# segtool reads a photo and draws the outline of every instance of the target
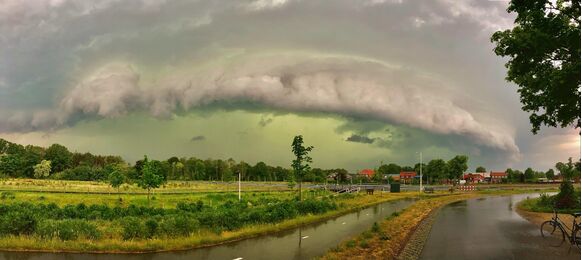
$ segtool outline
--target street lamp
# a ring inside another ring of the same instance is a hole
[[[423,188],[423,179],[422,176],[423,178],[422,166],[423,168],[422,161],[422,152],[420,152],[420,192],[422,192]]]

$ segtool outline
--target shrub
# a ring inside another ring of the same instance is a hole
[[[136,238],[140,238],[145,237],[146,233],[147,233],[145,229],[144,224],[136,217],[125,217],[121,222],[121,223],[123,230],[123,238],[124,240],[128,240]]]
[[[45,220],[39,223],[38,227],[35,231],[36,234],[43,238],[53,238],[57,237],[61,240],[74,240],[79,238],[96,239],[100,238],[101,234],[100,233],[95,225],[84,220],[72,219],[67,219],[65,220]]]
[[[575,190],[572,184],[568,181],[564,181],[561,185],[560,188],[560,192],[556,195],[555,196],[555,202],[556,208],[561,209],[575,209],[575,208],[579,209],[580,207],[580,203]]]
[[[11,234],[12,235],[29,234],[33,233],[36,227],[37,223],[36,219],[33,216],[33,212],[26,209],[21,209],[23,210],[10,211],[0,218],[0,234],[3,235]]]
[[[186,214],[178,214],[176,215],[168,216],[164,218],[161,224],[161,229],[164,234],[168,236],[185,236],[189,235],[198,228],[198,221],[190,215]]]
[[[158,230],[158,223],[156,220],[149,218],[151,219],[146,220],[145,224],[146,236],[147,237],[149,238],[154,237]]]

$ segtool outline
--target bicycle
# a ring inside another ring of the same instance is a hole
[[[581,213],[572,213],[571,215],[574,217],[571,230],[558,216],[556,209],[553,209],[554,215],[551,220],[546,221],[541,224],[540,231],[542,236],[545,240],[547,244],[554,247],[558,247],[562,245],[567,238],[570,245],[576,246],[579,251],[580,249],[581,238],[580,236],[581,224],[576,222],[576,218],[580,217]]]

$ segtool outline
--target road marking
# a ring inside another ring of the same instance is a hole
[[[305,236],[301,237],[301,239],[305,239],[310,237],[308,236]]]
[[[342,225],[345,225],[346,223],[347,222],[342,222]]]
[[[241,257],[237,257],[239,258],[235,258],[232,260],[243,260],[243,258]]]

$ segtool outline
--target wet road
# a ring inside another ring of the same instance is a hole
[[[553,248],[546,245],[540,235],[539,226],[530,223],[515,212],[513,206],[528,196],[533,197],[538,195],[532,194],[528,195],[519,195],[492,197],[475,199],[450,204],[441,210],[435,221],[426,244],[421,255],[421,259],[546,259],[580,259],[580,254],[574,247],[569,253],[569,246],[566,242],[561,248]]]

